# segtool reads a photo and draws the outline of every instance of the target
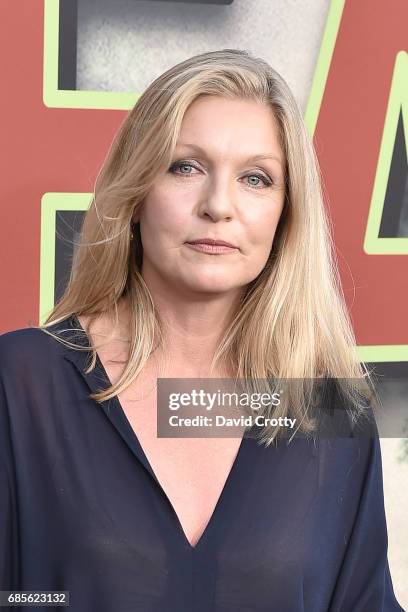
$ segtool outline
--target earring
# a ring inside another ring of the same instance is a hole
[[[131,228],[130,240],[132,241],[134,237],[133,231]],[[132,225],[131,227],[133,227]]]

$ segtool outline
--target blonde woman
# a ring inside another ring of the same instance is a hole
[[[10,331],[0,338],[2,394],[1,425],[1,590],[66,591],[74,612],[234,612],[241,611],[312,612],[388,612],[402,610],[395,598],[388,563],[379,436],[356,436],[358,424],[367,415],[352,382],[370,380],[368,370],[356,359],[355,340],[340,288],[315,152],[293,96],[283,78],[265,62],[246,52],[232,49],[200,54],[169,69],[148,87],[122,124],[98,176],[91,206],[86,213],[68,287],[43,326]],[[265,426],[249,427],[242,436],[157,436],[157,378],[261,380],[346,380],[321,402],[333,408],[336,389],[344,389],[346,436],[319,436],[301,392],[294,401],[264,408]],[[297,422],[296,435],[288,437],[288,422]]]

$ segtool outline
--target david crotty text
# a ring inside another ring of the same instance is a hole
[[[293,428],[297,420],[286,417],[273,418],[260,415],[253,417],[252,415],[233,418],[228,418],[221,415],[214,416],[216,418],[199,415],[187,418],[174,415],[169,418],[169,426],[176,427],[206,427],[223,426],[246,427],[256,425],[262,427],[266,425],[285,427]]]

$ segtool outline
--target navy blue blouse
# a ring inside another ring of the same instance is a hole
[[[89,354],[66,347],[37,328],[23,328],[0,336],[0,590],[70,591],[70,611],[81,612],[395,612],[403,610],[395,598],[387,557],[387,531],[384,507],[381,455],[378,437],[319,438],[316,442],[295,437],[289,445],[283,440],[267,449],[252,436],[245,435],[213,514],[196,547],[189,544],[172,505],[158,481],[117,397],[100,404],[88,398],[89,393],[109,386],[109,379],[100,361],[91,373],[85,374]],[[80,326],[75,316],[51,327],[55,331]],[[43,609],[24,605],[23,611]]]

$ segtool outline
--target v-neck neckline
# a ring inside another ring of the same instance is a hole
[[[220,522],[220,513],[227,502],[228,492],[233,486],[235,480],[238,476],[240,463],[242,462],[249,432],[245,430],[233,462],[211,515],[205,527],[196,543],[192,546],[185,532],[180,519],[167,493],[157,477],[136,433],[127,416],[117,395],[110,399],[100,403],[107,417],[124,440],[132,452],[154,480],[166,500],[173,514],[180,537],[181,543],[192,555],[202,549]],[[68,347],[65,357],[75,365],[85,380],[92,392],[104,390],[112,384],[97,351],[95,368],[87,374],[85,370],[87,359],[91,352],[79,351]],[[74,313],[68,319],[70,326],[81,330],[80,336],[76,338],[81,346],[90,347],[90,339],[77,317]],[[114,410],[112,410],[111,401],[113,404]]]

